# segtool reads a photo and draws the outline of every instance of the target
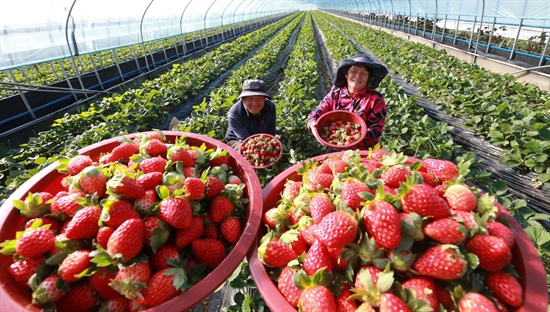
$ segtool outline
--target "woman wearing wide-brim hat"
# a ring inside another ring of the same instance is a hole
[[[339,63],[331,91],[325,96],[317,107],[308,115],[307,126],[311,131],[312,127],[316,127],[316,122],[319,117],[328,111],[337,110],[345,110],[356,113],[366,122],[367,128],[367,133],[362,143],[359,147],[366,148],[375,146],[378,143],[384,127],[387,110],[384,96],[375,90],[387,74],[388,70],[383,65],[373,62],[366,54],[359,54],[343,60]]]
[[[271,101],[269,95],[266,91],[265,81],[258,79],[245,80],[242,87],[242,91],[238,97],[239,100],[232,106],[228,112],[228,128],[225,135],[225,139],[230,146],[237,150],[240,150],[241,142],[253,134],[264,133],[275,135],[276,129],[276,108],[274,102]]]

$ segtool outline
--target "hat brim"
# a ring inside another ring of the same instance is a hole
[[[259,91],[244,91],[237,97],[240,98],[251,96],[263,96],[269,98],[271,97],[267,94],[267,93]]]
[[[367,82],[367,86],[373,89],[377,88],[381,82],[388,73],[388,71],[386,67],[380,64],[374,63],[369,63],[357,61],[351,59],[347,59],[340,62],[338,66],[336,76],[334,80],[334,85],[341,88],[347,85],[347,81],[345,75],[348,70],[351,66],[364,66],[369,72],[369,78]]]

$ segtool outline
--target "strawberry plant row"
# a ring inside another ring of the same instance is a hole
[[[404,92],[402,86],[387,77],[381,83],[379,91],[386,96],[388,108],[387,123],[382,137],[385,147],[407,155],[420,158],[431,157],[446,159],[453,159],[471,164],[468,179],[483,189],[496,195],[500,202],[504,205],[526,230],[530,237],[535,243],[537,250],[545,262],[549,260],[543,256],[548,254],[548,248],[544,247],[544,243],[550,240],[548,234],[539,222],[549,217],[536,213],[528,207],[525,201],[512,198],[505,184],[501,181],[494,181],[489,173],[473,166],[478,162],[476,155],[470,152],[466,154],[449,134],[450,126],[443,122],[436,122],[426,114],[422,108],[417,105],[415,97],[408,97]],[[339,41],[337,46],[332,44],[331,37],[342,37],[342,33],[330,25],[326,20],[322,21],[328,15],[315,13],[317,23],[323,32],[324,36],[328,38],[327,45],[329,51],[337,50],[344,43]],[[349,32],[352,27],[348,25],[345,29]],[[348,45],[353,46],[352,42],[348,40]],[[358,53],[357,49],[353,54]]]
[[[78,114],[67,115],[53,123],[50,130],[43,132],[15,150],[11,150],[0,162],[0,197],[3,201],[22,183],[47,165],[55,161],[59,155],[65,154],[69,150],[78,149],[110,137],[146,130],[165,118],[168,110],[181,104],[186,98],[195,95],[223,72],[232,66],[281,28],[297,16],[295,15],[241,37],[230,43],[224,44],[219,48],[206,54],[201,58],[184,63],[174,65],[173,69],[158,78],[144,83],[140,89],[127,90],[124,94],[104,98],[99,104],[93,104],[86,110]]]
[[[380,55],[383,62],[410,81],[419,86],[421,92],[428,98],[432,100],[448,115],[462,119],[464,127],[483,137],[491,143],[504,149],[501,159],[502,164],[523,171],[530,171],[539,176],[535,184],[540,186],[550,180],[550,134],[548,112],[550,105],[550,96],[533,84],[519,84],[513,76],[494,73],[483,69],[477,65],[461,61],[442,50],[436,50],[425,45],[404,40],[376,30],[363,31],[364,27],[358,27],[355,23],[331,16],[324,16],[361,44],[365,44],[373,53]]]

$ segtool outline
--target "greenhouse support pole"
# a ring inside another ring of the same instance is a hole
[[[70,56],[70,62],[83,91],[85,97],[88,98],[87,92],[76,66],[76,62],[74,61],[74,57],[78,55],[78,48],[76,44],[75,33],[75,26],[74,19],[72,16],[72,11],[77,0],[74,0],[69,10],[68,11],[65,28],[65,32],[67,44],[69,50]],[[73,28],[71,34],[71,38],[73,44],[75,48],[74,56],[69,42],[68,29],[69,22],[70,18],[72,20],[72,24]],[[76,95],[72,94],[76,97]]]
[[[392,26],[391,29],[395,29],[394,20],[395,16],[394,9],[393,0],[390,0],[391,8],[391,21],[390,25]]]
[[[116,66],[122,81],[125,81],[123,74],[120,67],[120,62],[118,56],[116,52],[116,49],[113,48],[111,51],[112,51]]]
[[[509,60],[511,60],[513,59],[515,55],[515,51],[517,46],[517,44],[523,23],[523,18],[521,18],[518,27],[518,31],[517,31],[513,46],[509,57]]]
[[[425,13],[423,27],[422,36],[424,39],[426,34],[427,20],[427,13]]]
[[[544,49],[541,55],[540,61],[539,62],[539,66],[543,66],[545,61],[545,56],[548,50],[548,49],[550,42],[550,36],[547,36],[546,44]]]
[[[11,69],[8,69],[8,73],[15,84],[16,89],[17,87],[18,92],[24,103],[28,111],[34,120],[35,119],[37,118],[33,111],[31,106],[26,98],[25,94],[22,92],[21,91],[18,85],[18,83]],[[74,92],[73,95],[74,97]]]
[[[144,57],[146,64],[147,70],[150,71],[149,63],[147,57],[147,52],[145,46],[143,34],[143,24],[144,18],[148,10],[152,4],[155,0],[151,0],[149,3],[149,4],[144,11],[140,21],[140,30],[141,44],[144,51]],[[152,55],[151,56],[153,61],[154,61]]]
[[[378,10],[375,16],[375,19],[377,22],[378,18],[378,14],[381,13],[381,5],[379,0],[377,0],[378,4]],[[375,23],[379,25],[377,26],[382,26],[381,23],[377,23],[379,22]]]
[[[184,54],[187,54],[187,49],[186,45],[187,45],[186,39],[186,35],[184,35],[183,28],[183,17],[185,12],[189,5],[193,0],[190,0],[185,7],[180,17],[180,31],[182,39],[182,44],[184,52]]]
[[[415,31],[414,35],[417,36],[418,28],[419,14],[417,11],[417,15],[415,25]]]
[[[408,0],[409,12],[408,30],[408,32],[406,33],[410,34],[411,28],[412,12],[411,0]]]
[[[460,15],[458,15],[457,20],[455,27],[455,32],[454,36],[453,45],[456,45],[458,35],[458,31],[460,20]]]
[[[471,35],[470,33],[470,38],[468,46],[468,50],[471,49],[473,41],[473,36],[475,31],[475,27],[477,23],[477,16],[474,16],[474,22],[472,26]]]
[[[244,33],[247,29],[246,14],[246,12],[247,10],[250,5],[251,4],[255,1],[253,0],[245,7],[245,9],[243,11],[243,31]]]
[[[260,4],[257,8],[255,12],[255,14],[256,18],[253,20],[256,20],[252,23],[256,26],[253,26],[253,29],[255,29],[259,26],[261,19],[259,16],[260,10],[262,8],[261,5],[262,2],[259,2]]]
[[[446,27],[448,16],[449,15],[445,14],[445,18],[443,26],[442,35],[440,42],[442,42],[442,44],[444,40]]]
[[[235,19],[236,13],[238,9],[245,1],[246,0],[242,0],[236,8],[233,14],[233,36],[234,38],[237,34],[237,25],[235,21]]]
[[[97,78],[102,90],[104,90],[105,89],[102,81],[100,77],[98,72],[97,67],[93,58],[91,54],[92,53],[88,54],[90,60],[95,73],[96,77]]]
[[[435,0],[435,10],[433,23],[432,32],[432,41],[435,41],[435,36],[437,28],[437,24],[438,10],[438,2],[439,1]]]
[[[227,9],[231,4],[234,0],[231,0],[229,3],[224,9],[222,13],[221,21],[222,37],[222,42],[226,41],[225,40],[224,31],[224,16]]]
[[[478,48],[480,43],[481,34],[483,26],[483,21],[485,5],[485,0],[483,0],[482,3],[482,8],[480,20],[480,24],[479,29],[477,35],[476,44],[474,52],[474,64],[477,57]]]
[[[208,34],[206,26],[206,18],[208,13],[211,8],[216,2],[218,0],[214,0],[208,8],[206,12],[205,11],[204,20],[203,18],[204,25],[206,44],[206,48],[207,48],[209,44],[208,39]],[[213,34],[212,35],[213,37]]]
[[[490,51],[492,40],[495,28],[496,21],[496,17],[493,17],[493,22],[491,27],[491,31],[488,42],[486,50],[485,54],[486,53],[487,55]]]

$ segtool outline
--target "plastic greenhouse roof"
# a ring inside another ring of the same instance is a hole
[[[302,10],[334,10],[391,15],[407,15],[413,17],[444,18],[464,18],[481,16],[486,19],[494,19],[501,24],[521,24],[550,29],[550,1],[546,0],[346,0],[187,0],[180,1],[164,0],[19,0],[0,2],[0,69],[6,69],[59,58],[120,47],[183,34],[204,29],[232,24],[266,16]]]

